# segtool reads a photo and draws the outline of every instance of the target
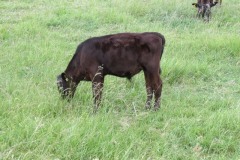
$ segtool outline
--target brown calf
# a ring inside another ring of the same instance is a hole
[[[153,32],[149,32],[145,33],[122,33],[91,38],[81,43],[78,47],[73,57],[64,72],[57,77],[57,83],[59,91],[63,98],[73,98],[76,88],[80,81],[92,81],[92,86],[94,102],[94,113],[97,110],[101,99],[104,80],[105,75],[114,75],[120,77],[126,77],[129,79],[138,73],[143,70],[146,82],[147,98],[145,107],[148,109],[151,108],[151,101],[154,93],[155,99],[154,109],[157,110],[160,106],[160,100],[162,88],[162,81],[160,77],[160,61],[163,53],[165,41],[164,36],[159,33]]]

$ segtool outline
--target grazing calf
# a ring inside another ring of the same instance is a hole
[[[129,79],[143,70],[145,78],[147,94],[146,109],[150,109],[153,93],[155,97],[154,109],[157,110],[160,106],[160,100],[162,88],[162,81],[160,77],[160,61],[163,53],[165,41],[164,36],[159,33],[153,32],[148,32],[144,33],[122,33],[91,38],[81,43],[78,47],[73,57],[67,67],[66,70],[57,77],[57,81],[58,89],[63,98],[73,98],[76,88],[80,81],[92,81],[92,86],[94,102],[94,112],[97,111],[101,98],[104,79],[105,75],[114,75],[120,77],[126,77]]]
[[[198,0],[197,3],[193,3],[191,4],[198,8],[198,10],[197,17],[201,17],[202,15],[202,18],[206,18],[204,19],[209,22],[211,14],[211,7],[215,6],[218,2],[218,1],[213,2],[213,0]]]

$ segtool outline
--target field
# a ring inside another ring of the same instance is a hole
[[[223,5],[212,8],[212,17],[209,23],[205,23],[202,19],[196,19],[196,9],[190,4],[195,1],[183,0],[131,0],[127,1],[115,0],[64,0],[60,1],[54,0],[10,0],[0,0],[0,159],[105,159],[149,159],[176,159],[180,160],[191,159],[240,159],[240,20],[240,5],[239,0],[223,0]],[[91,82],[81,82],[78,87],[74,98],[70,103],[61,99],[56,86],[56,76],[64,71],[73,55],[78,44],[90,37],[122,32],[144,32],[153,31],[162,33],[166,39],[166,44],[161,63],[163,86],[161,109],[157,112],[144,110],[146,96],[145,83],[143,73],[137,74],[131,83],[125,79],[107,75],[105,82],[102,105],[97,114],[92,114],[92,97]]]

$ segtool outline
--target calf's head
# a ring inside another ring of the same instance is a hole
[[[75,84],[72,80],[72,78],[68,77],[67,77],[65,73],[63,73],[57,76],[57,84],[58,90],[62,97],[62,98],[66,99],[64,98],[68,98],[68,99],[73,97],[74,94],[76,89],[76,85]]]

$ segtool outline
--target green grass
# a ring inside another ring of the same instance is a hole
[[[205,23],[200,19],[195,19],[196,9],[191,5],[191,1],[173,0],[169,1],[161,0],[142,1],[131,0],[127,1],[113,0],[84,0],[78,1],[32,0],[13,1],[0,1],[0,159],[144,159],[236,159],[240,159],[240,29],[239,17],[240,13],[240,5],[238,0],[223,1],[223,5],[212,8],[213,15],[209,23]],[[90,37],[121,32],[144,32],[146,31],[154,31],[162,33],[166,39],[166,46],[161,64],[163,72],[162,77],[164,84],[161,108],[158,112],[146,111],[144,107],[146,97],[144,77],[142,73],[134,77],[132,85],[124,79],[111,76],[106,77],[102,106],[96,115],[92,115],[92,101],[91,82],[80,82],[74,99],[69,103],[60,99],[56,85],[56,76],[64,71],[76,48],[79,43]]]

